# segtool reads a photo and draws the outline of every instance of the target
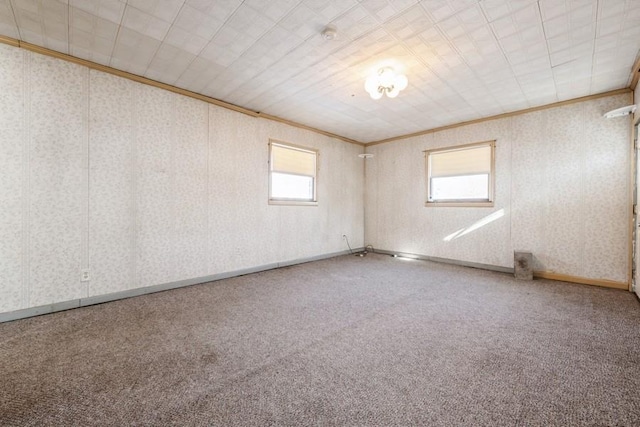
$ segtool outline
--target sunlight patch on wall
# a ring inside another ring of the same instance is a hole
[[[456,239],[474,231],[504,216],[504,209],[501,209],[477,221],[471,225],[465,228],[463,228],[445,237],[442,241],[448,242],[452,241]]]

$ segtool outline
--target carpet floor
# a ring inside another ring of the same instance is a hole
[[[94,425],[252,425],[443,426],[640,425],[640,304],[630,292],[541,280],[530,282],[515,281],[510,275],[424,261],[409,261],[371,253],[366,257],[340,257],[53,314],[0,324],[0,426]]]

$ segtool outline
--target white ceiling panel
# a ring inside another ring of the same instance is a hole
[[[271,28],[275,25],[275,22],[257,10],[243,3],[225,24],[225,28],[230,28],[249,37],[254,40],[258,40],[263,35]]]
[[[126,5],[126,0],[70,0],[69,3],[71,6],[112,22],[120,25]]]
[[[202,37],[195,33],[179,27],[173,24],[162,42],[178,48],[194,55],[198,55],[209,42],[209,39]]]
[[[365,142],[374,141],[431,128],[625,87],[630,82],[631,69],[640,49],[640,0],[268,0],[0,0],[0,35],[23,40],[252,109]],[[371,100],[363,87],[367,74],[389,64],[409,77],[409,86],[395,99]],[[338,27],[336,40],[324,40],[319,33],[329,24]]]
[[[129,5],[127,5],[122,22],[122,26],[137,32],[138,33],[160,41],[162,42],[172,24],[159,18],[151,14],[147,13]]]
[[[263,0],[245,0],[244,4],[251,7],[256,10],[260,11],[260,13],[272,21],[277,22],[287,15],[291,10],[297,6],[300,0],[273,0],[266,2]]]
[[[115,44],[110,65],[115,68],[137,74],[143,75],[154,56],[160,45],[158,40],[125,27],[121,27]]]
[[[361,0],[360,3],[370,14],[376,18],[381,21],[385,21],[394,16],[397,12],[391,4],[386,0]]]
[[[118,25],[110,21],[71,6],[70,11],[69,42],[69,46],[70,54],[77,57],[95,62],[104,65],[108,65],[110,61],[118,30]]]
[[[196,57],[178,79],[175,83],[176,86],[198,93],[204,93],[204,91],[218,75],[225,71],[225,68],[218,65],[208,60],[201,57]]]
[[[332,21],[346,12],[359,3],[355,0],[303,0],[302,3],[328,22]]]
[[[517,11],[533,4],[537,5],[537,0],[513,0],[509,1],[499,0],[482,0],[480,4],[488,20],[492,22],[504,16],[512,14]]]
[[[220,29],[224,23],[224,19],[217,17],[208,15],[197,9],[188,5],[184,5],[173,23],[173,27],[179,28],[191,35],[207,41],[210,41]]]
[[[10,0],[0,0],[0,34],[10,37],[15,38],[20,38],[18,28],[12,6],[11,5]]]
[[[168,22],[173,22],[184,3],[184,0],[127,0],[128,5],[139,10],[159,19]]]
[[[104,38],[115,41],[118,30],[118,25],[108,20],[74,7],[70,7],[70,20],[69,24],[70,28],[75,29],[99,38]]]
[[[36,9],[36,11],[20,8],[22,7],[16,7],[14,10],[15,17],[20,29],[41,34],[43,33],[43,30],[40,18],[40,15]]]
[[[187,69],[195,58],[194,54],[168,44],[164,43],[158,48],[155,54],[145,73],[146,76],[155,80],[169,81],[173,85]]]
[[[420,3],[430,16],[435,23],[439,22],[453,15],[457,12],[467,7],[472,6],[478,3],[478,0],[422,0]]]
[[[25,41],[58,51],[64,53],[69,53],[69,7],[68,2],[60,0],[13,0],[11,5],[19,30],[20,38]]]

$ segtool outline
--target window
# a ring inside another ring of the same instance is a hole
[[[427,178],[427,206],[493,206],[494,157],[495,141],[490,141],[449,148],[425,151]]]
[[[310,149],[274,141],[270,141],[270,149],[269,196],[269,204],[298,204],[317,205],[316,193],[317,161],[318,154],[317,150]]]

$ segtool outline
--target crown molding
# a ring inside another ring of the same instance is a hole
[[[502,114],[449,125],[408,134],[367,143],[364,146],[372,146],[424,135],[464,126],[515,116],[537,111],[544,110],[600,98],[622,94],[628,94],[632,90],[628,88],[624,88],[615,90],[568,100],[553,103]]]
[[[272,115],[252,110],[194,92],[100,64],[12,38],[0,35],[0,43],[9,45],[63,60],[134,81],[200,100],[220,107],[258,118],[262,118],[306,130],[343,141],[352,144],[365,147],[377,145],[429,134],[455,128],[528,113],[590,100],[605,97],[628,93],[634,89],[640,79],[640,55],[635,63],[630,78],[630,87],[586,96],[492,116],[439,127],[365,143],[326,131]]]
[[[306,130],[360,146],[364,146],[364,143],[326,131],[275,116],[261,113],[214,98],[144,77],[107,66],[59,52],[33,44],[25,42],[5,36],[0,36],[0,43],[9,45],[40,54],[77,64],[95,70],[118,76],[124,78],[137,82],[203,101],[223,108],[231,110],[257,118],[261,118],[285,124],[294,127]]]

